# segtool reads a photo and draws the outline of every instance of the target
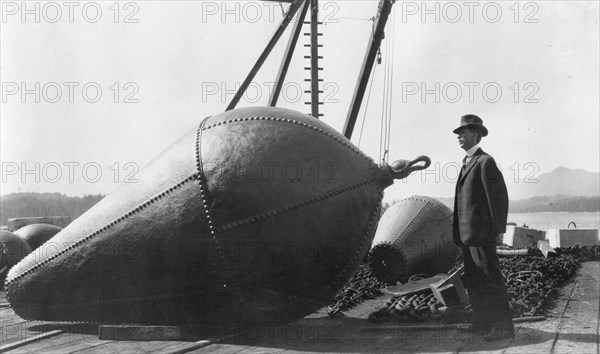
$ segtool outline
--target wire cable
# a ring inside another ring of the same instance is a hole
[[[390,65],[389,86],[388,90],[389,94],[388,104],[387,125],[387,132],[386,136],[385,145],[384,157],[389,159],[388,152],[389,154],[391,135],[391,129],[393,110],[393,77],[394,71],[395,49],[395,29],[396,23],[395,19],[396,15],[396,12],[392,10],[392,22],[391,31],[390,46],[391,56]]]
[[[369,89],[366,102],[364,111],[363,118],[360,131],[358,143],[358,147],[360,147],[363,132],[364,128],[364,124],[365,124],[368,107],[371,95],[371,92],[374,80],[375,73],[377,66],[376,64],[373,68],[370,79],[371,81],[369,85]]]

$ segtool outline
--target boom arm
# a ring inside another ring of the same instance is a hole
[[[365,92],[377,53],[384,35],[384,31],[390,12],[395,0],[380,0],[378,8],[378,13],[374,24],[374,28],[372,35],[369,39],[368,47],[359,76],[359,79],[356,86],[347,116],[343,132],[344,136],[350,140],[352,134]]]

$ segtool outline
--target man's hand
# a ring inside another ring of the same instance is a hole
[[[503,239],[504,233],[499,233],[496,237],[495,239],[496,243],[497,246],[498,244],[498,246],[503,244]]]

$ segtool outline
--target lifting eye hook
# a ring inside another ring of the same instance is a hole
[[[431,161],[429,157],[425,156],[420,156],[415,159],[411,161],[405,160],[398,160],[394,162],[391,166],[384,162],[380,166],[381,177],[380,178],[380,182],[384,188],[389,186],[389,185],[393,184],[394,179],[402,179],[407,177],[413,172],[426,169],[431,165]]]

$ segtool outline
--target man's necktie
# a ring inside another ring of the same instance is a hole
[[[464,173],[465,167],[467,163],[467,160],[469,156],[467,154],[463,159],[462,163],[463,161],[462,167],[460,171],[459,178],[462,177],[463,173]]]

